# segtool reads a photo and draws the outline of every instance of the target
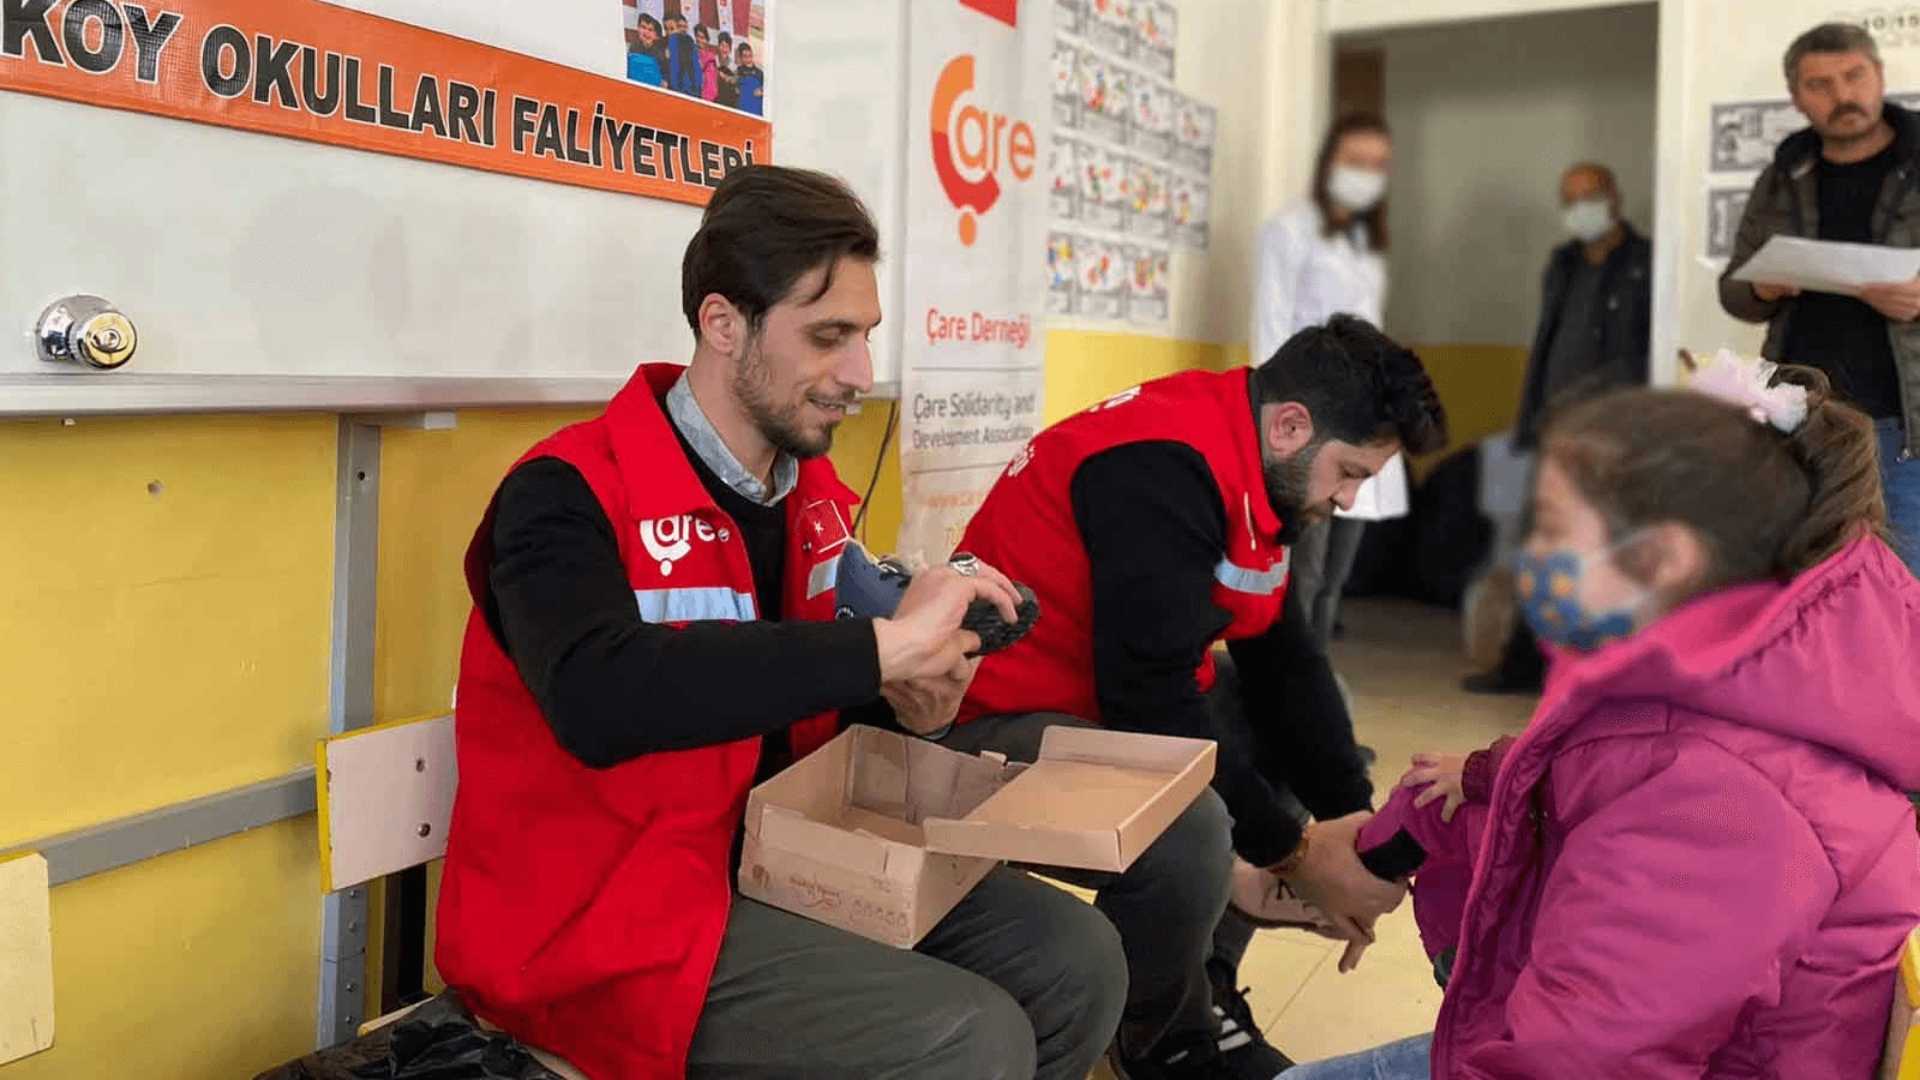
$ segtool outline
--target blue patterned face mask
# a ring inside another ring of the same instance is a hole
[[[1517,592],[1523,615],[1539,639],[1582,652],[1590,652],[1631,635],[1638,627],[1638,612],[1647,598],[1647,590],[1639,590],[1626,604],[1606,611],[1594,612],[1583,607],[1579,597],[1581,580],[1590,560],[1606,557],[1635,537],[1628,537],[1597,552],[1581,552],[1563,549],[1538,555],[1522,550],[1513,558]]]

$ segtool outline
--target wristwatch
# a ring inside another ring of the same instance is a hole
[[[1291,853],[1279,862],[1269,867],[1269,871],[1281,877],[1287,877],[1296,872],[1304,862],[1309,851],[1311,838],[1311,826],[1308,826],[1302,833],[1299,843]]]

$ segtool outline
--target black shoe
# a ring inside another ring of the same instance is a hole
[[[1217,995],[1214,1011],[1221,1023],[1221,1035],[1218,1043],[1219,1065],[1214,1075],[1242,1080],[1269,1080],[1296,1064],[1271,1045],[1254,1021],[1244,988]]]
[[[1465,692],[1482,695],[1538,695],[1542,690],[1541,684],[1530,680],[1514,679],[1499,671],[1470,675],[1462,680],[1461,687]]]
[[[1109,1065],[1119,1080],[1270,1080],[1296,1064],[1269,1044],[1254,1023],[1243,991],[1229,991],[1219,996],[1213,1010],[1222,1027],[1218,1036],[1188,1039],[1172,1046],[1162,1046],[1155,1054],[1143,1059],[1122,1059],[1116,1047],[1109,1055]]]

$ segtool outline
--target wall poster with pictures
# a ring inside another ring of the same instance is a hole
[[[1152,159],[1134,157],[1128,159],[1129,178],[1127,184],[1129,207],[1127,230],[1130,234],[1163,240],[1169,236],[1170,228],[1169,218],[1171,173]]]
[[[1057,33],[1076,34],[1081,33],[1086,13],[1086,0],[1055,0],[1054,28]]]
[[[1083,144],[1069,136],[1055,132],[1052,137],[1048,155],[1050,212],[1056,220],[1071,221],[1079,217],[1081,160],[1085,151]]]
[[[1077,284],[1076,237],[1070,232],[1055,230],[1048,236],[1047,259],[1049,288],[1046,309],[1050,315],[1072,315]]]
[[[1141,0],[1087,0],[1088,17],[1084,25],[1084,34],[1094,46],[1119,59],[1128,59],[1134,54],[1136,28],[1132,11]]]
[[[1135,57],[1141,69],[1161,78],[1171,80],[1175,70],[1175,51],[1174,47],[1178,18],[1177,8],[1171,0],[1135,0],[1134,17],[1136,28]]]
[[[759,116],[765,116],[767,0],[621,0],[629,80]]]
[[[1128,273],[1127,317],[1130,322],[1151,327],[1167,323],[1170,310],[1169,295],[1170,257],[1168,249],[1162,246],[1128,245],[1124,250]]]
[[[1052,77],[1054,137],[1049,149],[1050,215],[1055,224],[1047,242],[1048,314],[1155,328],[1169,323],[1172,248],[1207,246],[1210,177],[1217,123],[1215,108],[1182,95],[1174,85],[1179,12],[1173,0],[1056,0]]]
[[[1078,128],[1081,102],[1080,50],[1066,38],[1056,38],[1052,61],[1053,113],[1056,130],[1072,130]]]
[[[1206,249],[1209,240],[1210,186],[1207,181],[1194,178],[1177,170],[1173,175],[1170,194],[1170,213],[1175,238],[1191,248]]]
[[[1093,318],[1119,321],[1124,317],[1127,300],[1128,274],[1120,244],[1084,232],[1073,239],[1076,274],[1076,294],[1073,306],[1074,314]]]

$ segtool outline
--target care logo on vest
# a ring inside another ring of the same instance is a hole
[[[716,530],[707,522],[691,514],[647,520],[640,522],[639,529],[643,545],[649,557],[657,561],[662,576],[670,576],[676,563],[692,552],[694,542],[710,543],[716,540],[724,541],[728,539],[726,530]]]
[[[1035,454],[1034,441],[1030,439],[1010,462],[1005,474],[1010,478],[1019,476],[1033,460]]]
[[[1143,391],[1143,386],[1136,385],[1113,395],[1107,399],[1089,408],[1087,412],[1099,412],[1113,409],[1131,402],[1139,397]]]

